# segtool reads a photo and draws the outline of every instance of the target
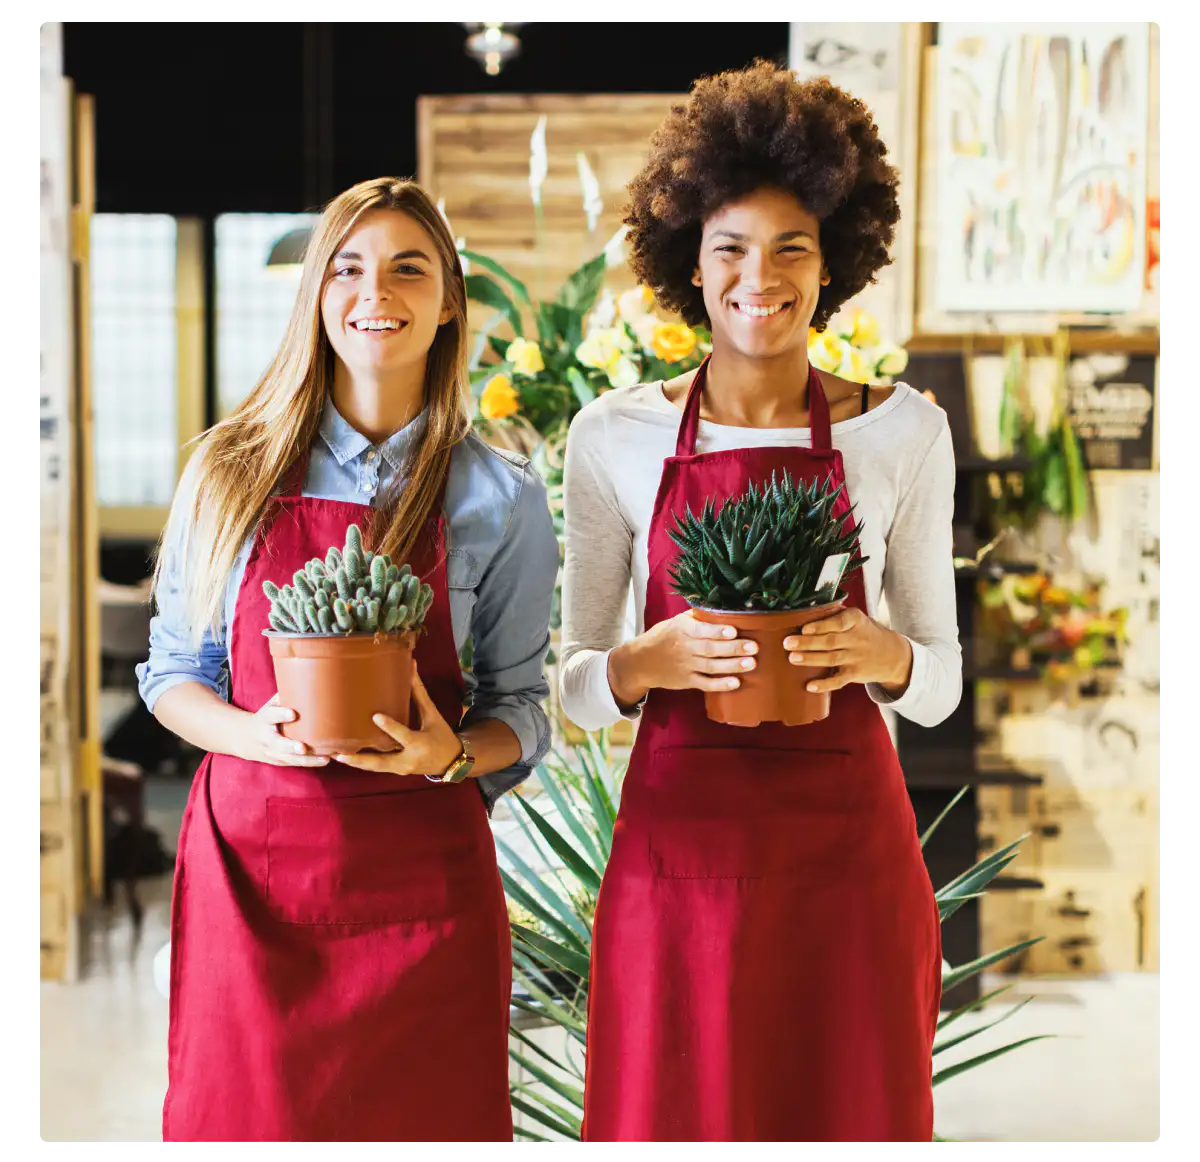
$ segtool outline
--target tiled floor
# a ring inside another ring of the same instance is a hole
[[[1048,1031],[1056,1039],[1038,1042],[947,1082],[937,1090],[937,1130],[942,1136],[961,1140],[1140,1141],[1155,1139],[1158,1132],[1158,977],[1143,975],[1072,981],[1020,980],[1014,994],[1039,998],[993,1031],[959,1048],[960,1059],[1013,1040]],[[166,878],[142,882],[141,895],[148,908],[140,940],[135,943],[127,914],[119,902],[112,917],[101,918],[91,934],[92,962],[80,983],[42,985],[41,1030],[42,1135],[45,1140],[158,1141],[161,1105],[166,1082],[167,1003],[153,986],[153,958],[166,940],[171,882]],[[169,800],[151,804],[150,820],[174,841],[178,807]],[[500,811],[494,827],[512,841],[515,824]],[[1002,1010],[995,1006],[982,1019],[989,1020]],[[938,1063],[953,1064],[953,1051]]]

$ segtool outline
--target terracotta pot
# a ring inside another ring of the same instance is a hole
[[[414,633],[327,635],[267,632],[281,704],[296,711],[297,719],[280,727],[285,737],[308,744],[316,755],[351,754],[367,749],[389,751],[397,749],[396,741],[372,723],[372,715],[381,712],[407,726],[409,721]]]
[[[731,725],[753,727],[763,722],[781,722],[787,725],[801,725],[827,718],[830,710],[830,693],[809,693],[805,687],[810,680],[828,676],[832,671],[827,667],[795,666],[790,663],[782,641],[807,623],[829,616],[843,608],[842,602],[790,611],[722,611],[693,607],[696,618],[709,623],[734,626],[741,637],[758,643],[757,666],[741,676],[739,688],[730,691],[705,693],[706,713],[711,720]]]

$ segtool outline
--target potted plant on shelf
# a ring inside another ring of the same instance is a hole
[[[710,499],[698,517],[688,509],[669,534],[681,551],[669,571],[673,590],[688,601],[699,620],[732,626],[759,646],[756,668],[742,676],[737,690],[704,693],[708,718],[732,725],[755,726],[766,720],[801,725],[825,718],[830,710],[830,694],[808,692],[807,682],[828,675],[826,668],[791,665],[782,641],[806,623],[825,617],[842,607],[841,580],[865,561],[857,547],[862,524],[855,525],[850,511],[836,516],[834,509],[844,485],[833,486],[832,475],[807,485],[784,472],[780,483],[773,473],[769,484],[755,485],[716,508]]]
[[[395,566],[388,555],[364,550],[361,529],[351,523],[343,550],[331,547],[324,561],[314,557],[282,588],[267,580],[262,587],[271,604],[268,636],[280,702],[296,711],[297,719],[280,727],[286,737],[306,743],[318,755],[395,749],[397,743],[371,721],[374,714],[383,713],[404,724],[409,722],[413,652],[434,592],[406,565]]]

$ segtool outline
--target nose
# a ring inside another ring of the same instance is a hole
[[[764,291],[776,286],[778,279],[775,264],[769,252],[760,248],[750,248],[742,264],[741,280],[748,290]]]
[[[377,302],[384,301],[390,298],[389,284],[386,271],[382,266],[365,272],[359,286],[360,297],[371,302]]]

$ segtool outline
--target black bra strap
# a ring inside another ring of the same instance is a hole
[[[864,383],[862,387],[860,414],[865,414],[868,407],[869,387],[870,387],[869,383]]]

